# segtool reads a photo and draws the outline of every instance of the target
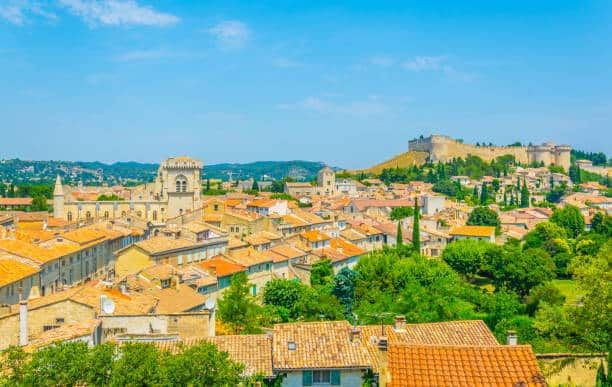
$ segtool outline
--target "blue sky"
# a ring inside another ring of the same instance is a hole
[[[421,134],[442,133],[466,140],[497,143],[554,141],[590,151],[612,151],[612,1],[412,1],[278,1],[78,0],[0,0],[0,157],[35,159],[157,161],[170,155],[185,154],[203,159],[205,163],[306,159],[349,168],[364,167],[406,150],[408,140]]]

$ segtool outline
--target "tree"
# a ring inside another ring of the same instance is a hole
[[[162,359],[158,350],[153,344],[147,343],[128,343],[122,344],[119,351],[118,360],[114,361],[110,385],[117,386],[144,386],[159,385],[161,376],[160,373],[160,367]]]
[[[473,200],[477,200],[479,196],[478,189],[478,188],[475,184],[473,190],[472,194],[472,198]]]
[[[311,272],[310,281],[312,287],[322,287],[333,284],[333,270],[330,259],[321,259],[312,265]]]
[[[578,184],[581,183],[581,169],[576,165],[571,165],[569,168],[569,176],[571,180],[574,184]]]
[[[210,191],[211,189],[211,185],[210,178],[208,178],[206,182],[206,187],[205,189],[206,191]]]
[[[557,239],[563,239],[567,238],[566,231],[561,227],[555,223],[549,222],[541,222],[536,224],[535,228],[531,231],[525,236],[525,249],[532,248],[539,248],[548,242]]]
[[[576,334],[582,342],[592,349],[599,351],[606,351],[610,348],[612,328],[612,301],[612,288],[610,284],[612,280],[612,241],[608,240],[596,256],[577,256],[572,262],[570,269],[574,276],[575,281],[584,296],[582,307],[572,308],[571,312],[575,326]]]
[[[484,205],[487,203],[488,197],[488,189],[486,183],[483,182],[481,187],[480,198],[480,202],[483,206]]]
[[[351,316],[353,311],[353,306],[355,299],[354,288],[357,274],[352,270],[346,267],[345,266],[334,278],[334,285],[332,289],[332,293],[340,302],[344,307],[344,315],[346,319]]]
[[[54,345],[43,348],[34,353],[30,361],[25,367],[26,372],[25,379],[25,385],[74,385],[82,383],[86,380],[88,349],[86,342],[68,342],[66,343],[58,343]]]
[[[255,191],[259,191],[259,186],[256,179],[253,179],[253,183],[251,189],[251,190]]]
[[[504,246],[501,252],[488,254],[489,263],[493,277],[493,281],[497,289],[506,289],[515,292],[522,297],[526,296],[529,292],[531,288],[548,281],[554,277],[554,264],[548,254],[543,249],[533,249],[521,250],[519,246]]]
[[[521,199],[520,206],[523,208],[529,207],[530,205],[529,191],[526,183],[524,179],[523,184],[521,190]]]
[[[467,225],[486,226],[493,226],[498,230],[500,226],[500,220],[498,214],[493,210],[487,207],[481,206],[474,208],[470,214],[467,221]]]
[[[232,276],[229,288],[224,292],[223,297],[218,301],[220,319],[229,326],[233,333],[238,334],[256,333],[260,331],[259,322],[260,306],[257,305],[254,298],[251,294],[251,287],[248,281],[248,278],[245,272],[240,272]]]
[[[203,342],[199,344],[188,348],[183,348],[182,351],[175,355],[165,357],[160,370],[162,377],[160,385],[175,386],[238,386],[242,380],[241,374],[246,366],[235,362],[230,359],[228,353],[220,351],[213,343]]]
[[[414,210],[413,222],[412,239],[414,251],[419,254],[421,250],[420,247],[420,235],[419,214],[418,199],[419,198],[415,197]]]
[[[266,305],[270,305],[275,307],[284,322],[297,319],[300,315],[300,312],[297,308],[299,301],[307,295],[308,287],[302,283],[287,279],[274,279],[265,284],[263,295],[263,303]]]
[[[591,223],[591,229],[596,233],[604,235],[612,238],[612,216],[599,212],[592,216]]]
[[[40,195],[33,198],[31,208],[32,211],[47,211],[48,209],[47,202],[47,198],[43,196]]]
[[[567,233],[570,237],[575,238],[584,231],[585,225],[584,217],[578,208],[574,206],[570,205],[566,205],[563,209],[556,209],[553,214],[550,218],[550,221],[557,224],[566,230]]]
[[[595,386],[598,387],[606,387],[607,383],[603,361],[600,361],[600,364],[597,370]]]
[[[391,210],[390,215],[390,219],[396,221],[412,216],[413,216],[414,212],[412,208],[411,207],[403,206],[399,206],[401,207],[396,207]]]
[[[504,191],[503,198],[503,205],[506,206],[508,205],[507,196],[507,191]]]
[[[399,246],[403,245],[403,234],[401,225],[401,221],[398,221],[397,226],[396,245]]]
[[[464,275],[469,278],[473,276],[479,272],[485,262],[485,254],[492,244],[486,241],[469,239],[462,239],[446,245],[442,253],[442,259],[452,268],[459,273]]]

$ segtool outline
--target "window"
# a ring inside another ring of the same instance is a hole
[[[106,211],[104,213],[104,219],[108,219],[109,217],[109,213],[110,212]]]
[[[154,221],[157,220],[157,212],[158,211],[154,210],[152,216],[152,218]]]
[[[313,384],[330,384],[331,382],[331,372],[327,370],[316,370],[312,371],[312,378]]]
[[[91,219],[91,213],[92,212],[88,211],[86,213],[86,219],[89,219],[87,220]]]
[[[183,261],[182,253],[179,253],[178,256],[178,265],[182,265]]]
[[[69,211],[67,214],[67,219],[69,222],[72,221],[73,217],[72,212]]]
[[[213,207],[214,211],[218,211],[219,210],[219,206],[218,204],[214,204]]]
[[[179,175],[176,179],[175,184],[176,188],[176,192],[186,192],[187,190],[187,179],[185,176],[181,175]]]

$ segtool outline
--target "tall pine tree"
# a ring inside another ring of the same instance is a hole
[[[398,246],[402,246],[403,244],[403,234],[401,226],[401,221],[402,220],[398,221],[397,229],[396,244]]]
[[[525,180],[524,179],[523,184],[521,191],[521,200],[520,204],[522,208],[530,207],[529,206],[530,204],[529,191]]]
[[[412,235],[413,245],[415,251],[420,254],[420,237],[419,214],[418,199],[419,198],[415,197],[413,225]]]
[[[480,203],[485,206],[488,198],[488,191],[487,186],[483,181],[481,188],[480,199]]]

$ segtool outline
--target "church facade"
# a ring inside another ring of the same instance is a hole
[[[53,216],[72,222],[106,220],[124,217],[130,215],[154,224],[163,224],[166,220],[196,209],[200,202],[202,161],[192,159],[188,157],[176,157],[166,159],[161,163],[154,183],[143,184],[130,189],[129,199],[110,201],[88,200],[77,200],[72,193],[75,188],[68,186],[63,186],[59,175],[56,180],[53,198]]]

